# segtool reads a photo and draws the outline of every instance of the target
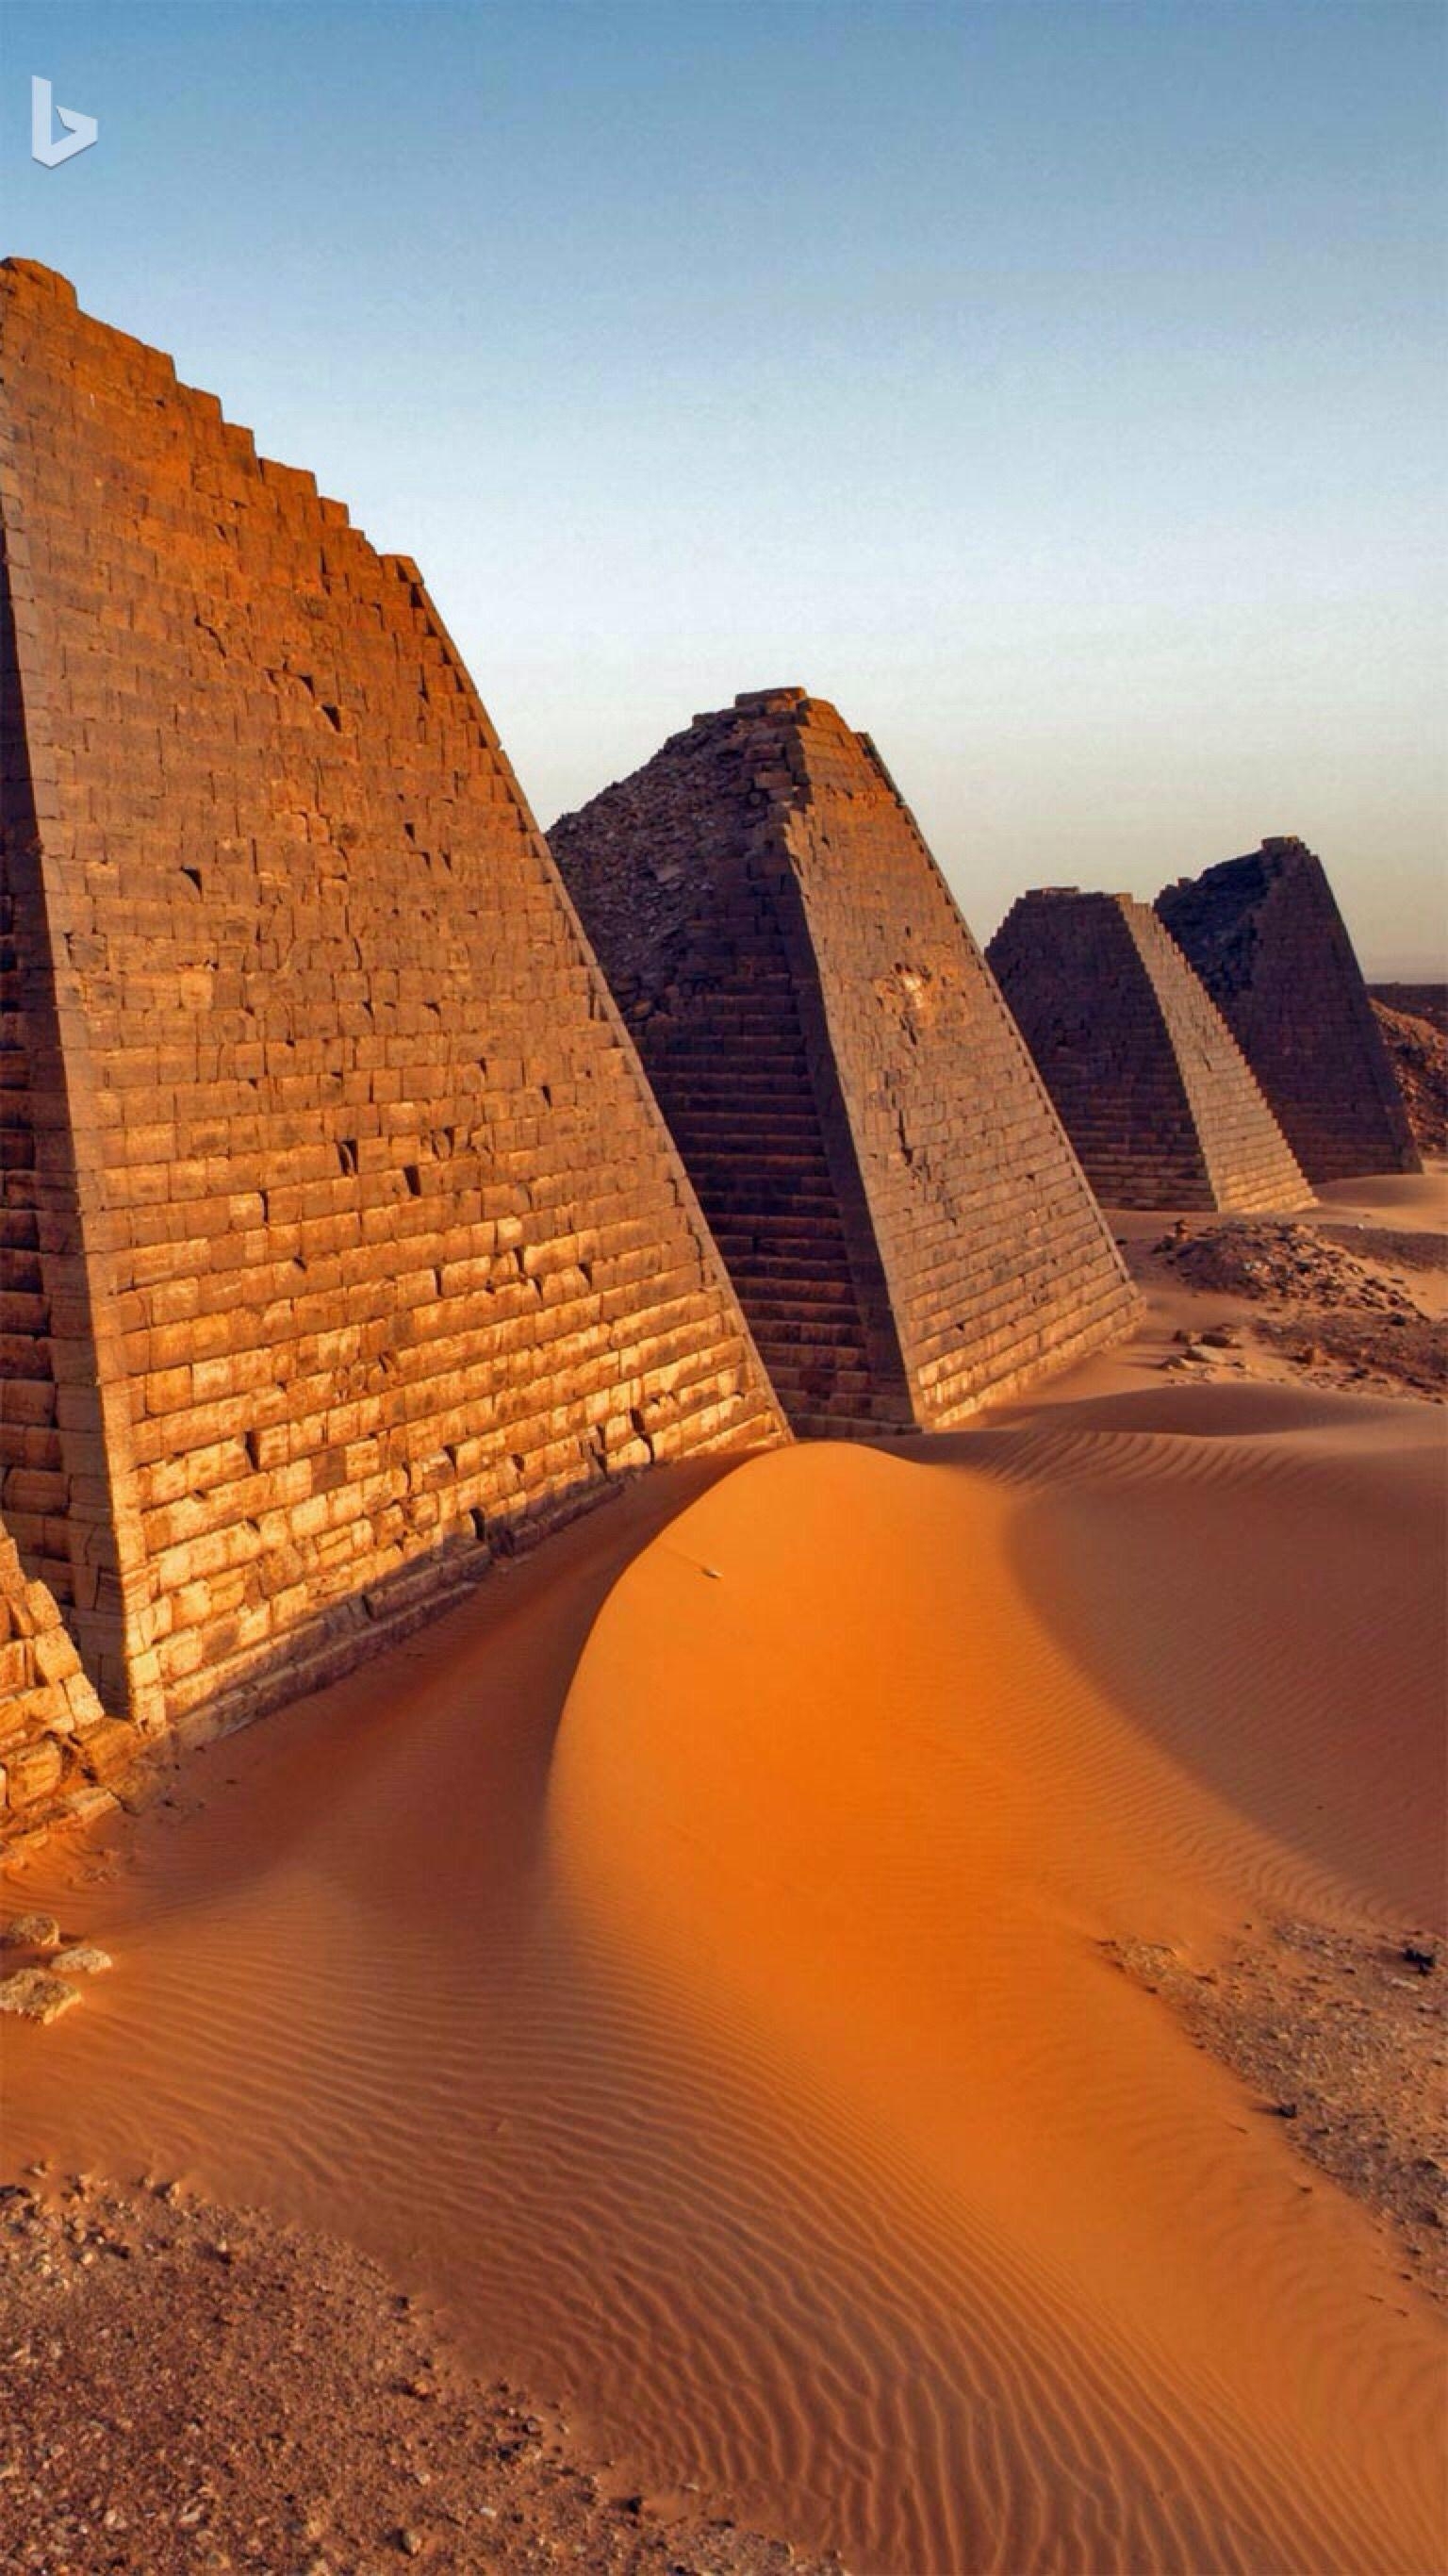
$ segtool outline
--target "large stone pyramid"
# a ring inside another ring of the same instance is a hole
[[[1103,1202],[1124,1207],[1245,1210],[1299,1207],[1312,1195],[1231,1032],[1155,912],[1125,895],[1046,888],[1020,897],[990,943],[986,954],[1090,1181]]]
[[[390,1626],[420,1614],[518,1540],[638,1464],[779,1436],[781,1419],[698,1205],[497,738],[410,562],[378,556],[307,476],[270,462],[159,354],[81,315],[63,279],[17,261],[0,270],[0,519],[6,559],[0,1084],[5,1343],[0,1503],[27,1570],[54,1591],[108,1709],[160,1725],[198,1707],[229,1718],[335,1668]]]
[[[554,826],[553,845],[728,1261],[759,1346],[795,1428],[812,1434],[948,1424],[1126,1329],[1138,1308],[1114,1244],[991,975],[872,744],[800,689],[742,695],[731,710],[700,717],[635,775]]]
[[[1296,838],[1266,839],[1260,849],[1163,889],[1156,908],[1226,1018],[1306,1175],[1315,1182],[1422,1167],[1401,1097],[1351,943],[1320,860]]]

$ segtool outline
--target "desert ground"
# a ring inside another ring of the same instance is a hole
[[[0,1917],[50,1916],[9,1954],[20,1967],[81,1941],[109,1957],[57,2021],[4,2023],[0,2559],[21,2571],[586,2569],[946,2571],[1427,2576],[1444,2563],[1443,1462],[1448,1198],[1439,1172],[1335,1188],[1291,1220],[1116,1219],[1150,1309],[1137,1339],[959,1434],[885,1447],[814,1444],[652,1475],[327,1692],[177,1762],[126,1815],[54,1836],[9,1863]]]

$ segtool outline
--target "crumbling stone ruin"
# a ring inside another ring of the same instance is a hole
[[[4,549],[3,835],[0,839],[0,1271],[4,1340],[0,1505],[27,1576],[53,1593],[106,1710],[153,1731],[193,1716],[225,1723],[328,1674],[633,1467],[782,1436],[780,1415],[696,1200],[495,733],[410,561],[377,555],[309,476],[262,459],[210,396],[179,385],[169,359],[79,313],[66,281],[26,261],[0,268],[0,520]]]
[[[1127,1329],[1139,1308],[1112,1239],[987,967],[873,745],[801,688],[741,695],[732,709],[699,717],[642,769],[554,826],[552,843],[730,1268],[775,1385],[797,1432],[826,1435],[948,1425]]]
[[[1238,1211],[1296,1208],[1312,1195],[1230,1031],[1155,912],[1126,895],[1045,888],[1018,899],[985,953],[1093,1188],[1108,1206]]]
[[[1268,838],[1258,850],[1166,887],[1156,901],[1158,913],[1202,979],[1244,1052],[1304,1172],[1313,1183],[1422,1167],[1401,1097],[1350,941],[1320,860],[1299,839]]]
[[[13,1540],[0,1523],[0,1832],[23,1828],[57,1812],[84,1813],[91,1805],[108,1803],[101,1783],[117,1777],[135,1760],[141,1741],[137,1728],[107,1716],[81,1665],[56,1603],[43,1583],[26,1576]]]

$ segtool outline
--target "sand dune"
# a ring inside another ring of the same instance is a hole
[[[751,2036],[776,2104],[798,2095],[798,2162],[848,2172],[915,2291],[916,2365],[942,2407],[938,2488],[903,2522],[880,2487],[861,2486],[858,2529],[866,2562],[936,2565],[1394,2565],[1413,2561],[1385,2467],[1409,2422],[1428,2433],[1432,2383],[1412,2332],[1367,2362],[1359,2319],[1380,2285],[1321,2240],[1337,2224],[1214,2072],[1181,2053],[1147,2002],[1104,1977],[1094,1941],[1136,1931],[1201,1955],[1252,1907],[1421,1913],[1438,1883],[1427,1831],[1394,1882],[1409,1807],[1433,1826],[1434,1615],[1403,1544],[1434,1511],[1434,1448],[1405,1449],[1398,1420],[1334,1427],[1325,1464],[1304,1432],[1081,1431],[1066,1419],[955,1444],[1010,1479],[853,1453],[773,1459],[697,1507],[627,1575],[602,1617],[570,1701],[554,1773],[555,1853],[590,1927],[694,2017]],[[1363,1525],[1357,1471],[1409,1510],[1353,1579]],[[1388,1719],[1415,1733],[1382,1753],[1373,1661],[1391,1638],[1403,1654]],[[891,2383],[855,2346],[856,2443]],[[1302,1562],[1322,1544],[1317,1635],[1302,1617]],[[929,2457],[926,2393],[916,2384],[912,2450]],[[1222,1583],[1248,1591],[1223,1634]],[[1082,2485],[1073,2452],[1085,2435],[1096,2476]]]
[[[1165,1942],[1204,1970],[1245,1924],[1285,1912],[1383,1931],[1426,1920],[1440,1889],[1441,1429],[1433,1412],[1268,1389],[1169,1387],[1032,1409],[907,1454],[812,1447],[645,1487],[365,1674],[186,1765],[178,1805],[94,1845],[39,1854],[23,1886],[114,1952],[116,1973],[63,2024],[7,2042],[6,2158],[50,2147],[84,2165],[176,2170],[304,2220],[347,2220],[367,2248],[448,2297],[484,2355],[575,2411],[665,2488],[687,2480],[862,2570],[1429,2570],[1440,2565],[1441,2339],[1370,2218],[1304,2166],[1266,2112],[1105,1956],[1108,1940]]]

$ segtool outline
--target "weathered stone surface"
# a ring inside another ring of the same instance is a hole
[[[1125,895],[1046,888],[1020,897],[988,946],[987,957],[1095,1192],[1107,1203],[1124,1207],[1256,1210],[1300,1207],[1312,1194],[1231,1032],[1156,913]]]
[[[29,1912],[0,1921],[0,1948],[11,1948],[53,1951],[60,1940],[60,1925],[56,1918],[45,1912]]]
[[[80,1990],[47,1969],[27,1968],[0,1979],[0,2013],[17,2015],[41,2024],[48,2024],[80,2000]]]
[[[230,1720],[326,1676],[638,1465],[780,1436],[783,1425],[724,1269],[508,762],[411,562],[378,556],[306,475],[270,462],[160,355],[80,314],[64,280],[16,261],[0,269],[0,502],[7,628],[0,922],[0,1130],[5,1148],[0,1329],[7,1337],[0,1499],[26,1567],[50,1587],[113,1721]]]
[[[948,1424],[1127,1328],[1138,1310],[1113,1242],[990,974],[872,743],[799,689],[751,693],[673,738],[646,767],[554,826],[553,845],[723,1250],[772,1376],[797,1431],[826,1434]]]
[[[114,1963],[109,1953],[96,1944],[82,1943],[57,1951],[49,1964],[57,1975],[98,1974],[110,1970]]]
[[[1320,860],[1296,838],[1266,839],[1260,849],[1164,888],[1155,907],[1227,1020],[1307,1177],[1315,1183],[1374,1172],[1419,1170],[1421,1163],[1356,958]]]
[[[85,1813],[101,1799],[101,1783],[115,1779],[135,1763],[144,1741],[135,1725],[107,1719],[93,1687],[82,1672],[55,1600],[43,1583],[26,1575],[13,1539],[0,1521],[0,1839],[37,1830],[63,1817]],[[51,1917],[31,1916],[0,1923],[0,1946],[46,1946],[60,1935]],[[0,1380],[0,1443],[5,1436],[10,1388]],[[37,1924],[50,1926],[46,1937],[32,1928]]]

